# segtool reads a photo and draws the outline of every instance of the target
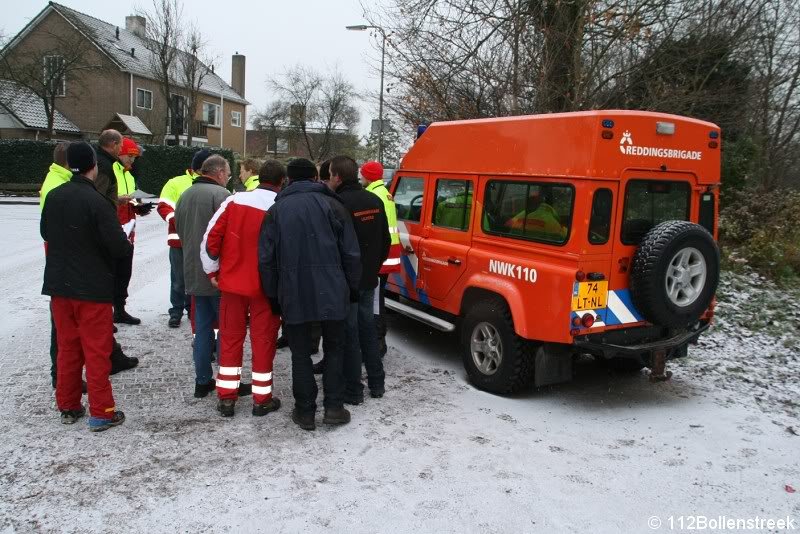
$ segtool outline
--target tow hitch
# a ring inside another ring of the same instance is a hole
[[[651,371],[649,377],[650,382],[654,383],[657,382],[663,382],[668,380],[672,377],[672,372],[666,370],[666,359],[667,351],[663,349],[652,352],[652,362]]]

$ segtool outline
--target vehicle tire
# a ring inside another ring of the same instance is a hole
[[[509,393],[514,392],[530,383],[533,377],[534,361],[531,343],[516,335],[510,310],[504,300],[498,297],[481,300],[469,310],[463,320],[461,330],[463,362],[470,380],[477,388],[494,393]]]
[[[645,235],[633,258],[630,280],[631,294],[634,306],[648,321],[656,325],[672,327],[685,327],[695,322],[708,308],[714,296],[719,282],[720,256],[718,246],[706,229],[699,225],[686,221],[666,221],[656,226]]]

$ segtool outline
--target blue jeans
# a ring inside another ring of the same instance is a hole
[[[193,353],[197,384],[209,384],[213,378],[213,370],[211,364],[211,357],[216,344],[213,324],[218,320],[220,300],[219,296],[210,297],[206,296],[195,296],[195,335]],[[217,346],[217,353],[220,353]]]
[[[345,378],[345,396],[350,399],[357,399],[363,397],[363,385],[361,381],[361,369],[362,361],[366,368],[369,388],[374,391],[383,391],[385,375],[382,362],[378,350],[375,322],[373,312],[375,289],[359,290],[359,302],[349,304],[350,308],[346,321],[346,330],[345,353],[343,367]]]
[[[188,317],[191,302],[189,296],[185,294],[185,289],[183,267],[183,252],[182,248],[169,247],[170,274],[170,301],[172,306],[169,310],[169,314],[171,318],[175,317],[179,319],[183,316],[183,312],[185,308]]]

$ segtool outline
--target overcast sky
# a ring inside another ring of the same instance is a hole
[[[344,26],[362,23],[362,10],[358,0],[184,0],[184,16],[195,21],[208,40],[210,52],[217,58],[215,71],[230,83],[231,55],[238,52],[247,56],[246,97],[252,104],[248,109],[249,117],[271,98],[266,82],[267,77],[279,74],[286,67],[301,63],[322,71],[338,66],[361,93],[378,93],[379,75],[370,64],[377,55],[372,46],[373,40],[368,32],[347,31]],[[59,0],[62,4],[124,28],[125,16],[133,13],[137,7],[152,9],[152,0]],[[17,33],[48,4],[43,0],[16,1],[0,0],[4,8],[0,31],[9,37]],[[361,134],[367,134],[372,114],[377,118],[377,106],[374,100],[366,99],[361,105]]]

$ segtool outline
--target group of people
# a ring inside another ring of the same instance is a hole
[[[301,429],[315,430],[318,389],[314,374],[322,374],[324,424],[344,424],[351,420],[345,404],[360,405],[365,397],[361,366],[365,366],[370,397],[381,398],[385,393],[382,357],[386,352],[383,295],[388,275],[400,269],[400,248],[394,203],[383,182],[383,168],[377,161],[359,165],[347,156],[336,156],[318,166],[305,158],[292,159],[286,167],[276,160],[241,162],[239,176],[245,191],[231,194],[226,187],[232,173],[229,162],[203,148],[195,154],[188,172],[165,182],[156,210],[167,223],[170,267],[170,303],[168,327],[179,328],[185,312],[191,316],[195,375],[194,396],[200,399],[217,390],[217,409],[223,417],[233,417],[238,397],[252,394],[252,415],[263,416],[280,408],[280,400],[273,395],[273,361],[278,347],[290,347],[294,404],[292,419]],[[54,382],[62,423],[73,423],[86,413],[81,404],[81,370],[85,364],[91,431],[104,430],[121,423],[125,417],[115,406],[108,376],[113,370],[113,322],[138,324],[125,310],[136,217],[149,211],[129,195],[136,187],[130,172],[135,143],[112,131],[102,132],[97,154],[85,141],[62,146],[58,188],[43,185],[41,230],[47,253],[43,293],[50,296],[57,351]],[[249,329],[252,352],[252,383],[241,382],[245,338]],[[106,157],[122,172],[101,176]],[[310,356],[318,352],[321,337],[323,359],[314,365]],[[211,362],[216,352],[219,369],[215,378]],[[114,177],[114,195],[107,194]]]

